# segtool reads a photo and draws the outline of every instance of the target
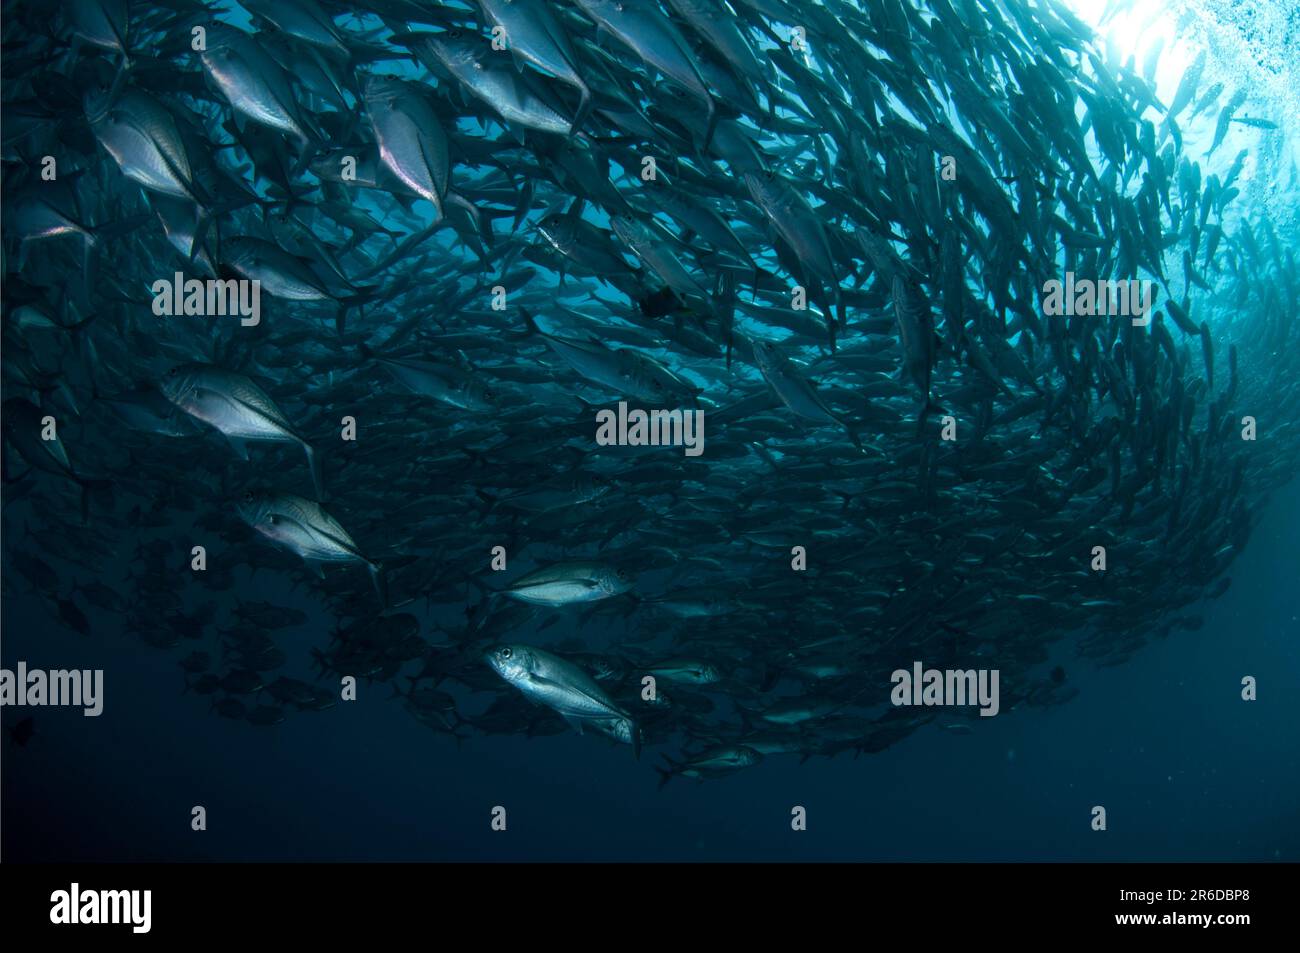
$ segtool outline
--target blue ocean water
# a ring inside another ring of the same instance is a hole
[[[703,784],[678,779],[658,792],[650,766],[634,761],[626,747],[601,745],[571,732],[541,739],[478,737],[461,745],[426,730],[387,697],[387,686],[361,686],[358,700],[265,730],[211,716],[206,700],[181,695],[175,655],[150,649],[116,632],[96,632],[89,640],[56,627],[22,595],[4,600],[4,664],[56,668],[75,656],[81,665],[106,669],[105,713],[92,720],[69,708],[37,710],[37,735],[22,749],[6,746],[3,775],[5,860],[144,860],[401,861],[450,860],[1295,861],[1300,855],[1300,720],[1293,716],[1293,689],[1300,677],[1300,598],[1295,541],[1300,534],[1300,483],[1277,493],[1233,569],[1229,592],[1203,606],[1205,626],[1151,644],[1118,668],[1069,667],[1080,694],[1066,705],[1006,713],[961,736],[931,726],[878,754],[833,759],[775,756],[737,776]],[[286,647],[307,651],[315,624],[286,637]],[[1258,678],[1258,701],[1242,701],[1240,683],[1247,674]],[[208,831],[190,830],[192,806],[207,808]],[[791,808],[807,808],[808,830],[791,831]],[[1091,831],[1091,809],[1107,808],[1108,830]],[[491,811],[507,808],[507,831],[490,830]],[[9,728],[24,711],[6,707],[3,722]]]

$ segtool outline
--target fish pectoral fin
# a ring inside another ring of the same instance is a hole
[[[249,457],[248,449],[246,439],[227,435],[227,439],[236,455],[242,460],[247,461]]]
[[[584,734],[583,724],[582,720],[574,716],[564,714],[562,716],[566,722],[572,728],[580,735]]]
[[[323,566],[319,562],[304,558],[304,566],[311,571],[317,578],[322,579],[324,578]]]

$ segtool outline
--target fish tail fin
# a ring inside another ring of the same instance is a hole
[[[100,314],[99,310],[90,314],[90,316],[71,324],[62,326],[62,330],[69,332],[76,332],[86,327],[96,320]],[[92,374],[92,386],[95,383]]]
[[[336,331],[340,337],[344,335],[348,311],[356,308],[359,312],[362,307],[375,299],[379,293],[378,288],[373,285],[355,289],[355,293],[338,299],[338,310],[335,317]]]
[[[495,236],[492,230],[491,221],[483,216],[477,206],[467,198],[454,191],[448,191],[445,199],[446,203],[461,208],[466,214],[476,231],[482,239],[487,248],[492,248],[495,243]]]
[[[579,86],[580,94],[580,100],[575,114],[570,125],[569,138],[577,135],[591,111],[592,101],[592,95],[590,90],[584,82]]]
[[[75,478],[81,489],[80,504],[80,509],[83,526],[89,522],[89,516],[90,494],[97,492],[107,493],[111,502],[112,481],[104,479],[95,479]]]
[[[297,182],[319,154],[328,151],[326,137],[311,118],[304,116],[303,138],[299,141],[300,151],[288,178],[289,182]]]
[[[675,777],[676,772],[673,769],[672,762],[665,757],[665,761],[669,761],[669,767],[665,768],[657,766],[653,767],[660,776],[657,787],[660,790]]]
[[[387,578],[382,564],[375,562],[367,562],[368,569],[383,611],[389,608],[389,598]]]
[[[845,421],[841,421],[854,447],[861,452],[865,452],[860,436],[856,428],[852,425]]]
[[[494,595],[498,590],[489,586],[476,576],[469,573],[463,573],[464,580],[473,586],[486,596]]]
[[[542,333],[541,329],[537,324],[533,315],[527,308],[521,307],[519,309],[520,314],[524,320],[526,328],[525,336],[537,335]]]
[[[318,502],[328,502],[329,497],[324,487],[322,462],[316,451],[304,441],[303,446]]]
[[[945,413],[944,408],[934,403],[932,399],[927,395],[926,400],[918,412],[917,427],[917,434],[920,435],[924,429],[925,423],[929,416],[934,413],[942,414]]]
[[[706,92],[707,107],[706,128],[701,147],[701,153],[707,153],[711,146],[718,122],[718,116],[716,106],[712,96]]]
[[[317,676],[318,680],[329,672],[329,665],[328,660],[323,652],[320,649],[314,648],[309,651],[314,665],[319,668],[319,672]]]
[[[463,575],[465,580],[479,591],[480,597],[477,603],[468,603],[465,610],[466,620],[472,631],[479,629],[486,621],[492,606],[492,598],[498,591],[491,588],[473,575],[467,573]]]

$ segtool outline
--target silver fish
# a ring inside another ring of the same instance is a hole
[[[308,566],[319,575],[322,563],[362,563],[368,568],[382,604],[387,602],[381,565],[365,556],[345,529],[316,502],[290,494],[276,493],[262,493],[250,491],[244,494],[238,505],[241,518],[260,534],[301,557]]]
[[[378,146],[381,162],[402,184],[432,204],[439,219],[443,214],[443,204],[448,188],[450,172],[450,160],[446,135],[432,109],[422,95],[400,80],[375,78],[368,83],[364,92],[364,100]]]
[[[517,579],[501,592],[505,596],[518,601],[552,607],[599,601],[628,592],[633,584],[626,571],[598,562],[572,561],[558,563],[535,570]]]
[[[163,378],[160,388],[165,396],[188,414],[212,426],[226,436],[242,458],[247,456],[243,440],[297,443],[304,450],[317,495],[323,499],[324,495],[319,459],[310,444],[300,436],[269,396],[252,381],[243,375],[210,365],[196,363],[174,367]]]
[[[640,735],[631,716],[614,702],[586,672],[567,660],[535,647],[517,644],[494,646],[483,659],[501,677],[532,700],[555,710],[580,734],[586,726],[594,727],[632,746],[639,757]]]

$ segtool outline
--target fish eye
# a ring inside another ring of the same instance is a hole
[[[507,647],[501,649],[499,654],[502,659],[508,659],[512,657],[512,650]]]
[[[246,492],[243,499],[245,504],[252,504],[254,501],[254,494],[250,491]]]

